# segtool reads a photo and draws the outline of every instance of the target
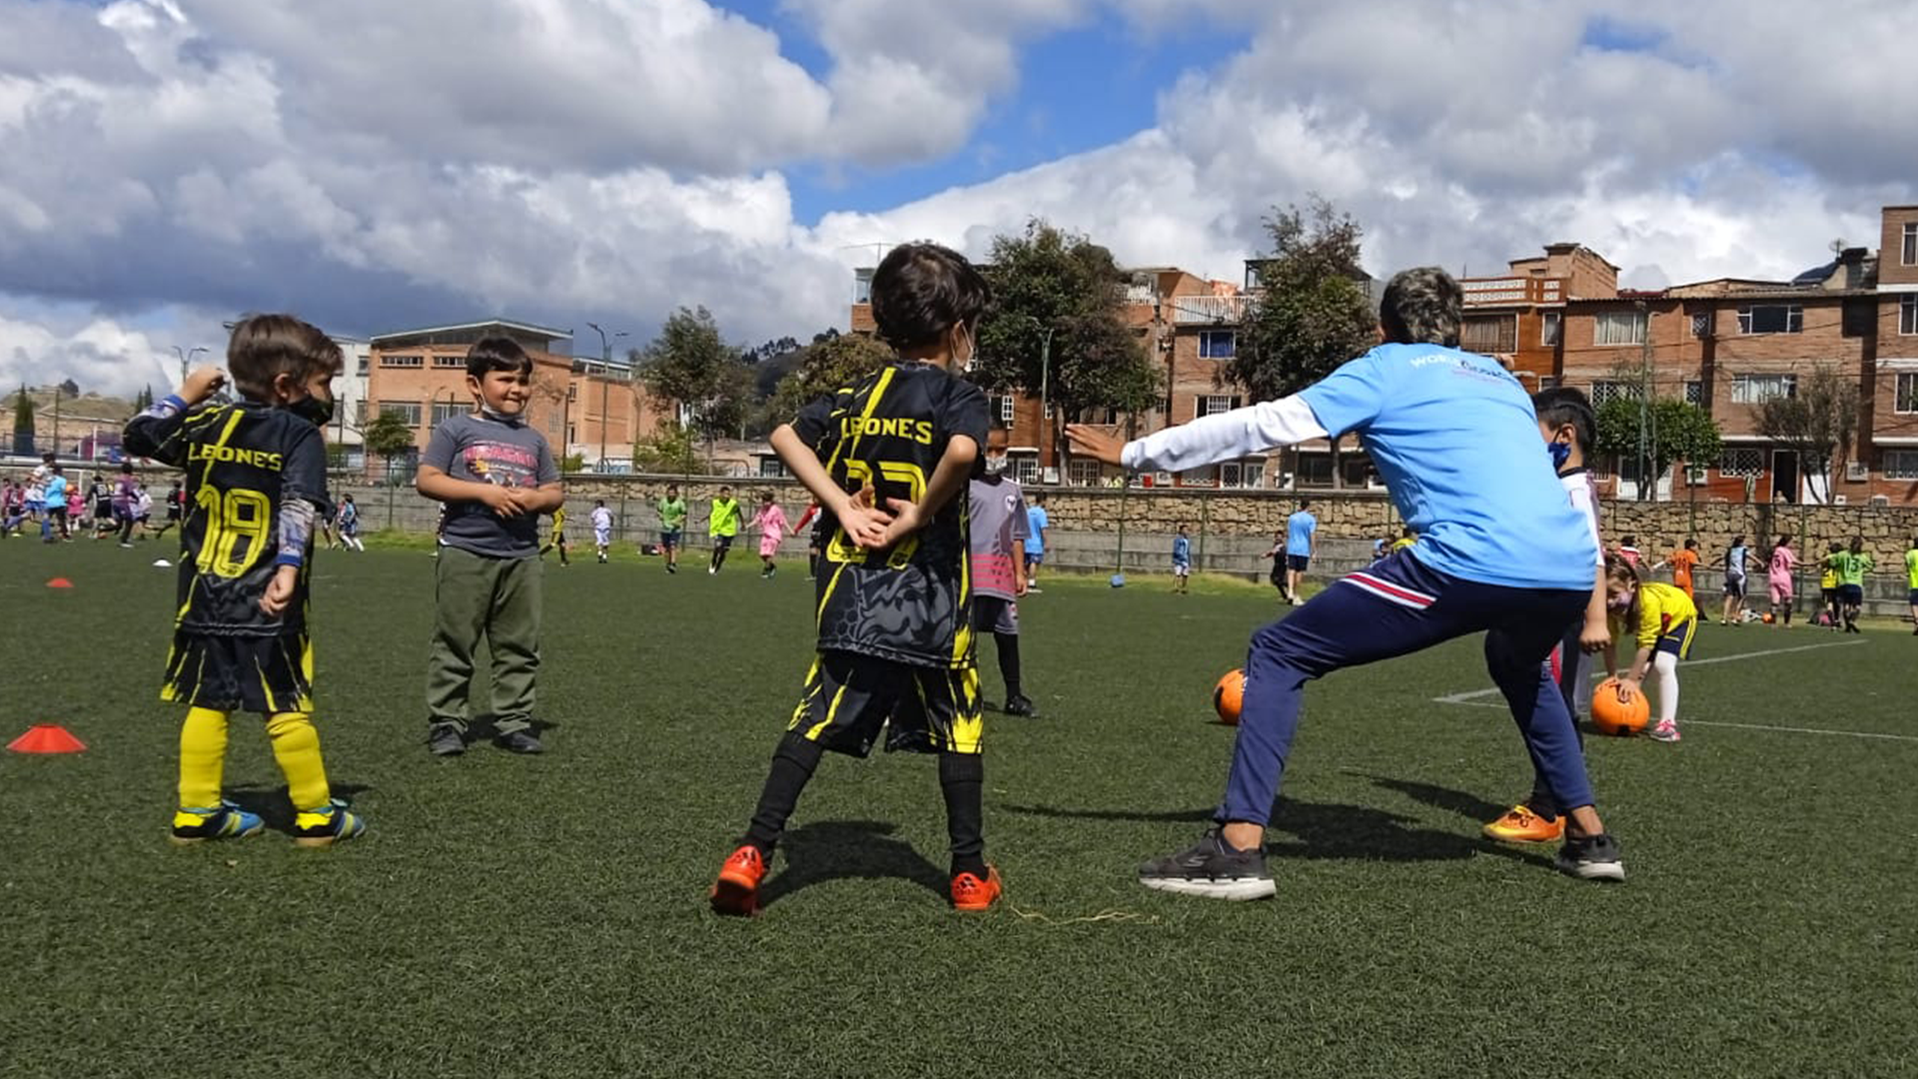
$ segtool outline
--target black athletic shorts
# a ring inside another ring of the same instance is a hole
[[[266,715],[311,711],[312,654],[310,640],[304,632],[266,637],[176,633],[161,694],[163,700],[224,712],[243,711]]]
[[[1018,635],[1018,626],[1016,601],[1006,598],[975,593],[971,605],[971,622],[975,633],[989,633],[1001,635]]]
[[[887,725],[885,748],[889,751],[980,753],[983,719],[977,668],[918,667],[845,651],[819,652],[805,681],[805,690],[787,728],[831,750],[858,757],[867,756]]]

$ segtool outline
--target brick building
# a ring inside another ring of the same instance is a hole
[[[1647,291],[1619,290],[1616,265],[1576,242],[1546,245],[1543,255],[1510,261],[1507,275],[1462,278],[1466,301],[1460,347],[1499,358],[1531,390],[1557,385],[1578,386],[1600,404],[1615,397],[1677,398],[1705,407],[1720,425],[1726,448],[1719,461],[1686,463],[1660,479],[1656,497],[1728,501],[1815,500],[1918,504],[1918,206],[1884,207],[1878,249],[1853,248],[1789,281],[1725,278]],[[1166,370],[1166,398],[1141,414],[1070,417],[1143,434],[1246,403],[1243,390],[1223,380],[1220,364],[1236,352],[1239,325],[1256,292],[1256,262],[1248,261],[1245,285],[1210,280],[1170,266],[1131,270],[1125,317]],[[1837,371],[1860,388],[1857,434],[1816,483],[1792,449],[1757,433],[1757,408],[1770,397],[1796,395],[1799,382],[1821,368]],[[992,450],[1006,452],[1022,481],[1087,483],[1105,478],[1091,464],[1062,460],[1055,442],[1058,421],[1036,398],[1015,394],[993,397]],[[1324,441],[1277,454],[1219,465],[1182,476],[1153,475],[1151,483],[1184,486],[1327,488],[1335,485],[1333,456]],[[1354,440],[1342,443],[1337,483],[1348,488],[1373,486],[1376,476]],[[1630,462],[1600,462],[1606,493],[1636,497],[1641,480]],[[871,333],[870,268],[857,271],[851,323],[854,332]]]
[[[579,456],[594,471],[629,471],[633,443],[656,432],[663,414],[624,364],[571,356],[571,332],[501,318],[479,322],[408,329],[373,335],[368,344],[366,397],[353,422],[361,427],[383,412],[396,412],[414,429],[416,451],[424,448],[434,428],[448,417],[469,414],[474,406],[466,385],[464,357],[472,344],[487,336],[506,336],[518,342],[534,360],[533,391],[526,422],[545,435],[557,455]]]

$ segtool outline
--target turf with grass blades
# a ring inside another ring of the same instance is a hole
[[[431,560],[417,549],[321,555],[316,580],[319,722],[333,783],[372,823],[367,837],[335,852],[297,851],[263,732],[245,718],[233,725],[228,796],[268,815],[266,837],[178,850],[166,842],[179,715],[155,699],[174,581],[144,550],[11,542],[1,548],[6,738],[38,721],[64,723],[92,747],[76,757],[0,756],[0,1072],[9,1075],[700,1075],[1883,1076],[1918,1073],[1914,807],[1914,646],[1907,635],[1704,628],[1701,658],[1804,645],[1842,645],[1684,671],[1684,743],[1591,739],[1591,771],[1632,876],[1623,887],[1594,887],[1553,873],[1549,850],[1483,842],[1477,828],[1528,788],[1518,737],[1498,709],[1432,702],[1485,687],[1476,641],[1334,677],[1312,689],[1271,844],[1278,900],[1242,906],[1147,893],[1133,879],[1137,862],[1191,842],[1219,791],[1233,733],[1211,721],[1210,688],[1276,606],[1267,590],[1213,581],[1188,597],[1141,573],[1122,591],[1055,575],[1022,608],[1027,682],[1044,720],[990,719],[987,849],[1007,880],[1007,900],[987,915],[956,916],[945,903],[945,833],[932,758],[827,759],[801,807],[753,921],[714,918],[704,892],[743,826],[809,658],[808,587],[799,571],[762,582],[750,563],[669,578],[656,558],[549,568],[540,708],[549,754],[529,760],[479,745],[452,762],[425,753],[420,683],[432,605]],[[1744,729],[1716,722],[1874,733],[1877,739]],[[989,647],[983,682],[1000,695]]]

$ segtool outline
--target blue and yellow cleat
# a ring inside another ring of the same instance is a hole
[[[345,801],[334,798],[326,809],[317,811],[302,811],[297,815],[293,832],[295,845],[304,848],[327,847],[339,842],[359,837],[367,829],[365,820],[348,810]]]
[[[208,840],[245,838],[260,834],[265,828],[261,816],[245,811],[232,803],[223,801],[217,808],[180,807],[175,813],[169,838],[175,845],[189,845]]]

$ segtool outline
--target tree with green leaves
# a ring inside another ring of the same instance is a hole
[[[1271,253],[1255,262],[1259,291],[1251,298],[1240,325],[1233,357],[1223,365],[1219,376],[1244,388],[1253,402],[1287,397],[1322,379],[1344,363],[1366,352],[1377,343],[1378,314],[1362,286],[1369,276],[1360,268],[1362,230],[1355,220],[1315,193],[1303,209],[1295,205],[1276,211],[1264,223],[1272,244]],[[1343,485],[1336,440],[1333,446],[1335,485]]]
[[[374,421],[365,428],[362,436],[365,449],[381,458],[385,465],[388,478],[392,476],[394,459],[407,455],[415,448],[414,434],[412,428],[398,412],[383,409]]]
[[[640,439],[633,448],[633,470],[638,473],[690,475],[704,473],[697,451],[697,445],[692,429],[669,422],[662,424],[652,436]]]
[[[1814,502],[1829,502],[1832,493],[1831,472],[1853,442],[1859,420],[1860,401],[1857,383],[1842,376],[1832,364],[1817,364],[1809,376],[1798,380],[1794,394],[1767,399],[1758,405],[1754,419],[1758,433],[1796,452]]]
[[[703,306],[695,309],[681,308],[669,317],[659,336],[642,352],[635,352],[641,381],[652,394],[673,403],[688,417],[688,426],[707,443],[709,457],[713,441],[741,429],[753,402],[753,381],[750,367],[741,360],[739,351],[727,345],[713,316]]]
[[[893,352],[873,338],[855,334],[825,336],[805,348],[799,365],[779,382],[768,401],[767,418],[770,427],[789,422],[804,405],[819,397],[852,385],[864,376],[880,369],[892,360]]]
[[[1643,409],[1637,397],[1615,396],[1597,408],[1596,453],[1602,458],[1639,462],[1639,500],[1651,500],[1666,471],[1680,460],[1701,467],[1717,460],[1722,452],[1722,437],[1716,421],[1704,409],[1675,398],[1659,398]],[[1640,460],[1641,444],[1644,448],[1644,458]]]
[[[1151,408],[1163,391],[1162,372],[1123,318],[1124,291],[1128,281],[1110,251],[1080,234],[1067,232],[1035,217],[1020,235],[999,235],[992,240],[989,264],[983,270],[995,294],[978,330],[977,354],[969,376],[987,389],[1041,395],[1055,407],[1053,424],[1086,409],[1113,409],[1132,414]]]
[[[35,455],[35,425],[34,420],[35,406],[23,383],[16,397],[14,415],[13,454],[29,456]]]

